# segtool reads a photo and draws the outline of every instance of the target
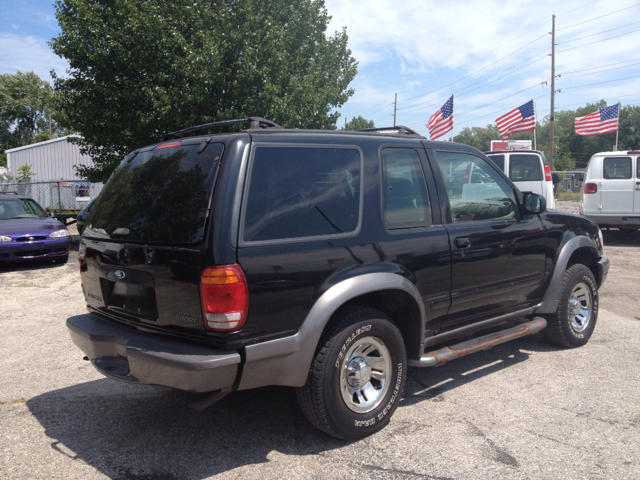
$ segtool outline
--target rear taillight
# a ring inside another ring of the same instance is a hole
[[[247,316],[249,295],[246,280],[240,265],[234,264],[206,268],[202,271],[200,281],[201,299],[205,323],[205,327],[209,330],[224,332],[239,330],[244,326]]]
[[[552,181],[552,177],[550,167],[547,165],[544,166],[545,176],[545,181]]]
[[[597,193],[597,184],[595,183],[586,183],[584,186],[584,193],[587,194],[593,194]]]

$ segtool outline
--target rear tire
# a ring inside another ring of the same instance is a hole
[[[545,315],[548,325],[542,332],[545,339],[555,345],[567,348],[573,348],[585,345],[592,335],[596,324],[599,305],[598,290],[593,274],[585,265],[577,264],[567,269],[565,273],[560,301],[557,311],[551,315]]]
[[[388,316],[376,310],[368,308],[350,308],[341,311],[322,336],[305,386],[297,390],[298,401],[305,416],[315,427],[328,434],[346,440],[356,440],[375,433],[388,424],[391,416],[397,407],[403,391],[407,372],[405,347],[401,333]]]

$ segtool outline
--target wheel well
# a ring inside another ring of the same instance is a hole
[[[576,264],[580,264],[584,265],[591,270],[597,283],[600,284],[601,278],[599,278],[600,274],[598,267],[597,269],[598,255],[594,249],[586,247],[582,247],[575,250],[571,255],[567,264],[567,269]]]
[[[345,303],[343,306],[358,306],[369,307],[381,311],[391,318],[402,334],[408,357],[421,355],[420,347],[423,339],[422,321],[419,307],[411,295],[401,290],[393,289],[368,293],[354,298]]]

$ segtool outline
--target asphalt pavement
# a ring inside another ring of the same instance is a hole
[[[291,389],[272,387],[234,393],[200,413],[185,406],[195,396],[166,388],[125,384],[107,379],[95,371],[71,342],[65,326],[66,317],[85,312],[74,251],[68,264],[0,267],[0,443],[0,479],[115,479],[122,480],[255,479],[639,479],[640,475],[640,302],[637,291],[640,284],[640,233],[605,232],[605,250],[612,263],[609,278],[600,293],[601,308],[594,335],[587,346],[569,351],[547,345],[540,335],[531,336],[430,369],[410,369],[404,395],[390,425],[378,434],[357,442],[343,442],[314,430],[303,418]]]

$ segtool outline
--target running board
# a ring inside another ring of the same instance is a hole
[[[408,365],[412,367],[427,367],[438,366],[455,359],[480,351],[489,349],[497,345],[529,335],[537,333],[544,329],[547,325],[546,319],[537,317],[530,321],[507,329],[482,336],[451,346],[427,353],[420,358],[408,358]]]

